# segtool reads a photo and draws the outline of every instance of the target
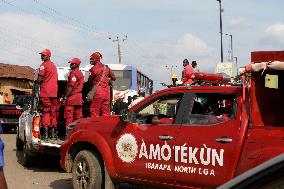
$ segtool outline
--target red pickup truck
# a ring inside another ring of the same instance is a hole
[[[283,117],[284,97],[284,71],[276,71],[267,69],[263,72],[257,72],[246,75],[241,85],[229,85],[227,80],[219,75],[205,74],[196,74],[195,79],[201,79],[200,86],[187,86],[171,88],[157,92],[130,108],[126,115],[81,119],[69,126],[69,135],[66,141],[61,145],[61,166],[68,172],[72,172],[73,189],[94,188],[113,188],[117,183],[124,182],[169,188],[190,188],[194,187],[209,188],[215,188],[247,170],[275,156],[284,152],[284,121]],[[284,52],[252,52],[252,59],[254,63],[278,60],[284,62]]]

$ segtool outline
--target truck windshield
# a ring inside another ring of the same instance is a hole
[[[114,75],[115,73],[116,79],[113,83],[113,89],[116,90],[122,91],[126,90],[130,88],[132,83],[132,75],[131,70],[113,70]]]

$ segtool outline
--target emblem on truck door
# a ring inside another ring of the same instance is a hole
[[[135,138],[132,134],[127,133],[123,135],[119,138],[119,139],[116,144],[116,149],[118,156],[123,162],[130,163],[134,161],[138,152],[138,147],[137,142]]]

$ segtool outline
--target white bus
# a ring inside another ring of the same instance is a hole
[[[120,97],[124,98],[124,102],[127,102],[129,96],[133,97],[134,95],[138,95],[139,89],[144,88],[146,92],[146,96],[152,94],[153,90],[153,80],[151,79],[146,75],[135,67],[135,66],[123,64],[107,64],[111,70],[112,70],[116,77],[116,81],[113,82],[113,101],[115,101]]]

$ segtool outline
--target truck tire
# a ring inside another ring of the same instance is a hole
[[[22,153],[22,165],[25,167],[30,167],[32,164],[32,156],[30,156],[26,140],[24,142]]]
[[[72,180],[74,189],[104,189],[103,182],[103,173],[104,165],[101,164],[98,157],[94,154],[91,152],[87,150],[83,150],[78,153],[75,158],[72,168]]]

